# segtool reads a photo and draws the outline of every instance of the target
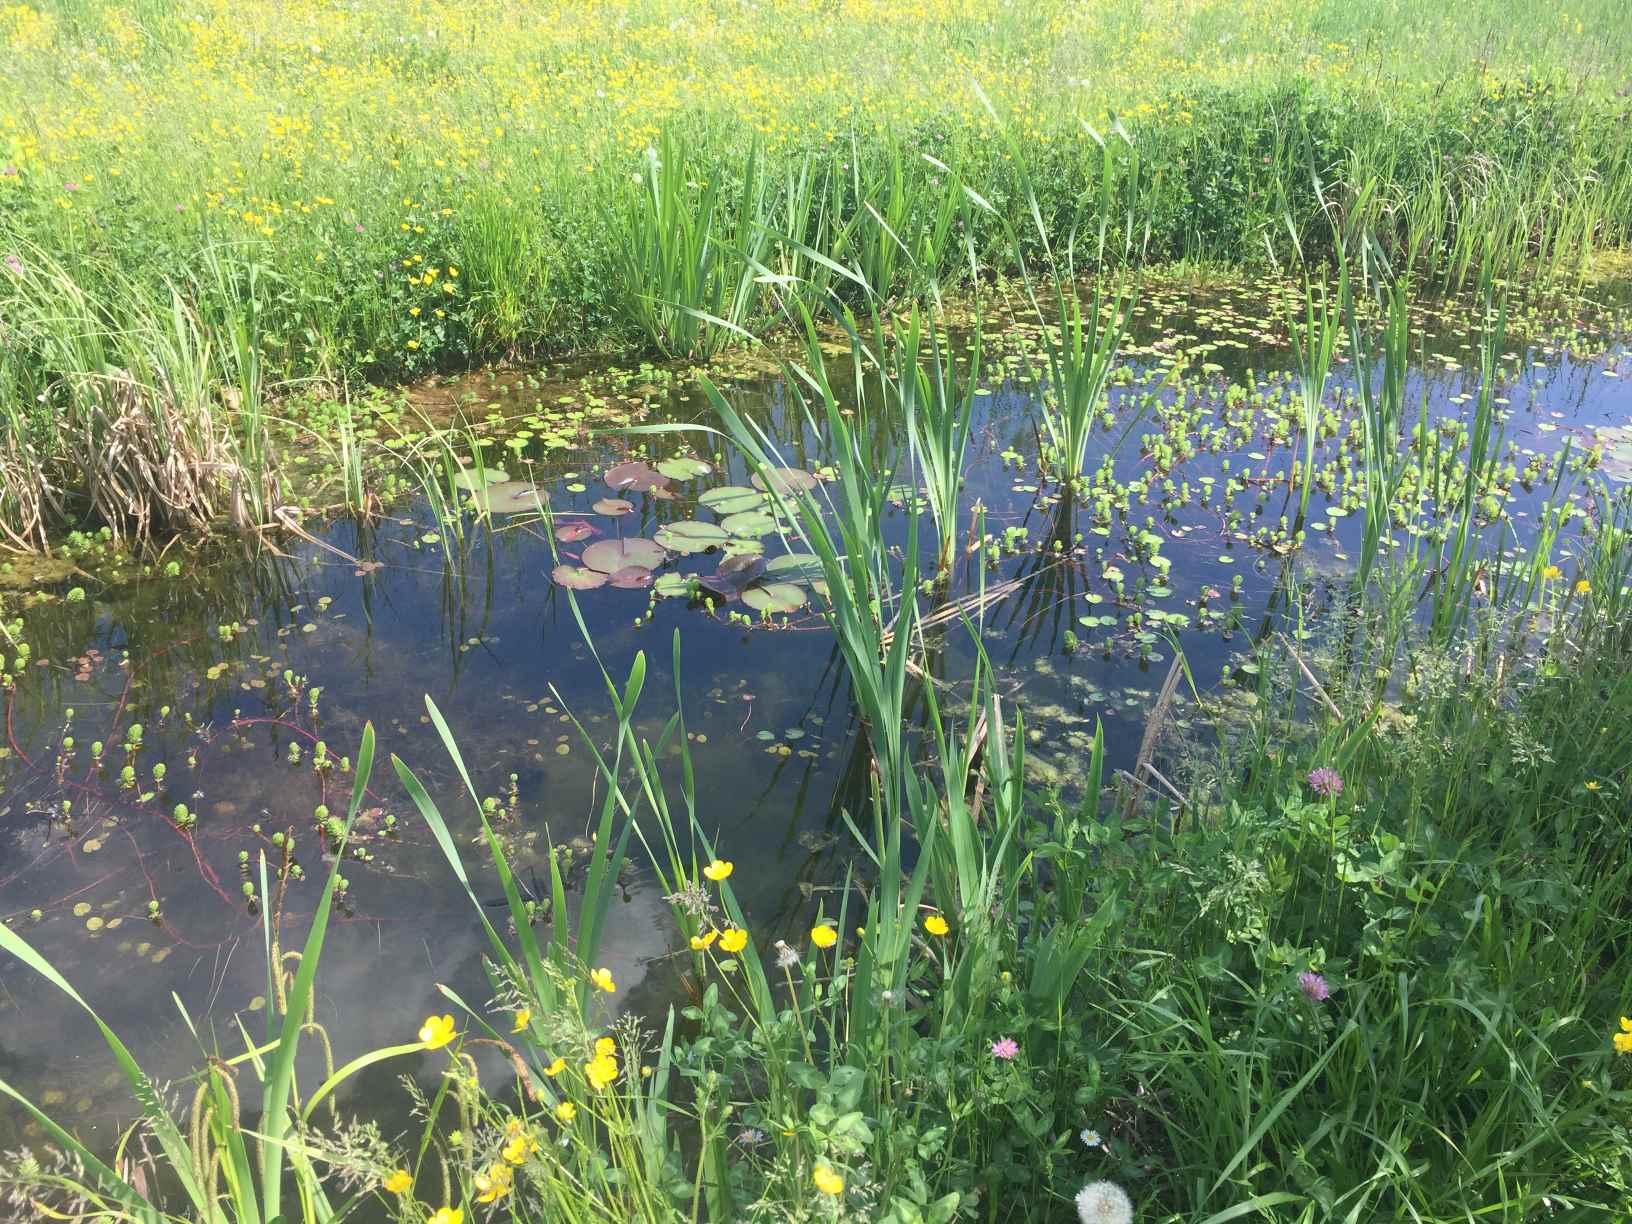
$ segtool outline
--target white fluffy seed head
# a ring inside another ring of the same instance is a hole
[[[1109,1181],[1095,1181],[1085,1185],[1075,1198],[1079,1217],[1082,1224],[1131,1224],[1134,1219],[1133,1204],[1127,1193],[1118,1185]]]

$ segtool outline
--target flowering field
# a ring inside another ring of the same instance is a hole
[[[773,184],[808,154],[823,168],[871,160],[893,142],[937,157],[1002,208],[1018,208],[998,126],[1024,141],[1044,206],[1062,212],[1079,201],[1101,156],[1094,137],[1118,119],[1142,150],[1151,255],[1259,260],[1266,240],[1285,249],[1287,210],[1302,227],[1315,215],[1310,154],[1327,180],[1357,189],[1375,173],[1395,209],[1434,186],[1454,199],[1489,190],[1491,172],[1526,165],[1526,202],[1555,189],[1574,199],[1594,177],[1591,228],[1624,226],[1626,155],[1621,133],[1628,37],[1615,0],[1584,0],[1560,10],[1496,0],[1417,5],[1256,0],[1118,0],[1107,4],[773,0],[770,4],[650,2],[557,4],[248,2],[148,3],[0,6],[7,70],[0,85],[0,241],[15,259],[30,245],[69,264],[75,278],[188,276],[206,244],[224,244],[277,285],[263,309],[279,374],[410,373],[436,363],[603,340],[622,328],[618,281],[606,274],[618,234],[606,215],[663,131],[684,131],[697,153],[693,176],[738,179],[746,148],[759,143]],[[1429,183],[1428,153],[1451,159],[1457,182]],[[935,173],[913,155],[909,175]]]

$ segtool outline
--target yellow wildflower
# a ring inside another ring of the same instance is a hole
[[[463,1224],[464,1214],[462,1208],[442,1207],[432,1214],[427,1224]]]
[[[1585,595],[1591,592],[1591,585],[1589,581],[1583,578],[1577,581],[1574,588],[1575,592],[1580,595]]]
[[[586,1078],[595,1091],[602,1091],[616,1080],[618,1073],[618,1066],[614,1057],[602,1054],[584,1065]]]
[[[405,1194],[410,1188],[413,1180],[412,1176],[408,1170],[400,1168],[395,1171],[382,1182],[382,1188],[391,1193],[399,1195]]]
[[[529,1009],[522,1008],[515,1015],[512,1030],[512,1034],[519,1034],[526,1030],[530,1022],[531,1014]]]
[[[589,975],[591,983],[597,988],[609,993],[614,992],[616,988],[609,968],[602,967],[592,970]]]
[[[820,924],[812,928],[810,935],[811,941],[819,948],[831,948],[837,941],[837,933],[831,925]]]
[[[717,882],[722,881],[729,877],[734,869],[734,864],[729,861],[724,861],[716,859],[707,864],[702,870],[704,876],[711,881]]]
[[[449,1044],[457,1035],[454,1020],[450,1013],[439,1016],[431,1016],[427,1018],[418,1033],[418,1038],[429,1049],[437,1049]]]
[[[925,929],[930,935],[939,937],[946,936],[949,932],[949,925],[944,917],[939,914],[932,914],[925,918],[923,924]]]
[[[570,1101],[564,1100],[556,1106],[555,1115],[558,1120],[563,1123],[570,1123],[576,1115],[576,1106]]]
[[[746,946],[748,941],[748,934],[745,930],[733,927],[725,929],[720,935],[719,943],[722,951],[732,954],[740,953]]]
[[[544,1071],[545,1075],[552,1078],[559,1074],[567,1066],[563,1057],[557,1057]]]
[[[1632,1053],[1632,1019],[1621,1017],[1619,1023],[1620,1031],[1614,1034],[1613,1041],[1617,1051],[1623,1053]]]
[[[703,951],[711,947],[719,935],[719,931],[711,930],[704,936],[692,936],[689,942],[693,951]]]
[[[475,1178],[475,1186],[478,1191],[477,1201],[483,1203],[491,1203],[509,1193],[512,1188],[513,1173],[509,1165],[499,1162],[494,1162],[485,1173],[478,1173]]]
[[[503,1147],[501,1154],[505,1160],[514,1165],[522,1165],[530,1154],[537,1151],[540,1146],[529,1136],[524,1134],[516,1137]]]
[[[1543,569],[1542,576],[1545,580],[1555,580],[1562,577],[1562,570],[1556,565],[1550,564]]]
[[[813,1182],[817,1190],[823,1194],[834,1196],[842,1194],[845,1187],[844,1179],[830,1167],[826,1165],[817,1165],[814,1171]]]
[[[616,1043],[614,1039],[608,1036],[604,1036],[597,1039],[595,1047],[598,1056],[607,1057],[615,1056],[616,1050]]]

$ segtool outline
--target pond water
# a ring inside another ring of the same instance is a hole
[[[487,460],[544,487],[565,543],[525,513],[464,518],[464,538],[450,562],[428,503],[410,497],[371,525],[337,521],[278,555],[210,547],[167,576],[164,557],[112,581],[70,574],[21,613],[32,655],[6,700],[0,779],[0,913],[74,982],[159,1081],[178,1080],[199,1054],[172,994],[227,1055],[243,1049],[234,1016],[259,1035],[267,985],[260,916],[243,899],[244,867],[291,827],[306,878],[291,885],[283,911],[284,946],[299,946],[326,867],[313,813],[323,803],[342,816],[352,780],[339,766],[372,720],[380,742],[360,844],[322,961],[319,1007],[339,1060],[411,1037],[425,1013],[445,1010],[436,982],[484,1002],[483,935],[469,903],[385,761],[394,752],[416,770],[448,816],[483,898],[499,898],[470,803],[423,708],[429,694],[448,720],[526,880],[543,866],[547,845],[582,837],[597,805],[592,758],[567,712],[604,738],[610,712],[597,665],[551,572],[600,540],[651,539],[664,524],[721,519],[699,496],[719,486],[751,486],[741,460],[691,434],[634,438],[585,430],[621,420],[708,422],[707,401],[684,372],[645,369],[484,373],[435,390],[485,441]],[[1027,718],[1033,782],[1072,793],[1098,719],[1114,766],[1131,762],[1176,638],[1201,684],[1227,674],[1251,639],[1283,623],[1289,549],[1275,531],[1297,508],[1286,478],[1297,436],[1290,354],[1271,285],[1147,290],[1110,401],[1118,423],[1097,433],[1090,471],[1143,412],[1112,458],[1121,512],[1039,481],[1035,402],[1023,327],[993,330],[970,450],[967,501],[984,507],[987,545],[969,548],[966,504],[952,581],[925,606],[983,589],[1006,592],[974,613],[1003,694]],[[865,796],[866,754],[833,641],[811,606],[772,615],[608,584],[576,594],[600,657],[620,680],[638,650],[651,664],[639,724],[654,737],[673,710],[672,635],[682,632],[682,683],[702,821],[738,868],[733,879],[761,946],[795,931],[855,857],[840,812]],[[1620,314],[1578,301],[1509,335],[1499,394],[1515,478],[1487,547],[1523,545],[1567,441],[1576,460],[1603,447],[1595,478],[1632,475],[1632,382]],[[128,1095],[90,1021],[16,961],[0,958],[0,1075],[100,1146],[131,1113]],[[650,873],[629,870],[602,956],[619,986],[613,1003],[656,1013],[687,994],[686,963]],[[1311,612],[1342,587],[1360,531],[1350,395],[1340,366],[1331,399],[1338,429],[1325,439],[1301,570],[1316,577]],[[1477,398],[1479,336],[1469,302],[1418,307],[1426,354],[1412,367],[1407,404],[1425,401],[1450,454]],[[750,371],[726,380],[730,399],[775,439],[789,467],[821,475],[830,457],[774,374]],[[708,464],[648,491],[609,488],[605,475],[623,461],[683,456]],[[953,624],[932,663],[951,700],[976,659],[969,637]],[[354,1082],[340,1104],[350,1114],[368,1094],[397,1094],[398,1062]],[[718,553],[673,555],[659,573],[712,575]],[[19,1112],[0,1107],[0,1149],[30,1140]],[[903,464],[892,528],[904,542],[909,480]],[[787,550],[770,526],[756,535],[769,558]],[[618,518],[593,509],[615,495],[632,507]],[[899,434],[898,421],[869,422],[879,440]],[[178,802],[197,818],[189,829],[172,818]],[[921,534],[927,556],[935,535],[926,512]],[[334,765],[313,767],[319,740]],[[1557,549],[1567,574],[1571,535]]]

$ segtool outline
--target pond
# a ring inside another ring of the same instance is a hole
[[[491,517],[462,512],[456,537],[423,497],[399,499],[376,522],[336,521],[275,551],[213,546],[101,575],[67,574],[21,612],[29,653],[6,700],[0,779],[0,913],[72,980],[159,1082],[180,1080],[200,1059],[178,999],[208,1044],[235,1055],[262,1025],[267,982],[256,859],[291,828],[303,873],[282,901],[285,946],[301,940],[325,870],[319,806],[343,816],[362,725],[374,723],[380,749],[341,905],[325,948],[318,1006],[339,1060],[411,1037],[444,982],[473,1003],[485,1002],[484,935],[468,901],[385,760],[393,752],[415,769],[448,816],[483,900],[500,899],[471,803],[424,709],[428,694],[445,716],[524,881],[536,881],[551,845],[580,845],[598,802],[594,761],[583,735],[605,738],[610,710],[596,656],[621,680],[638,650],[651,665],[638,722],[654,738],[675,709],[674,633],[702,823],[737,866],[733,881],[762,943],[795,931],[856,858],[843,816],[865,802],[868,760],[842,667],[807,573],[774,561],[789,549],[741,459],[713,435],[591,433],[616,423],[714,423],[706,398],[684,370],[563,368],[483,373],[416,393],[461,417],[487,462],[516,480],[487,488]],[[1352,386],[1338,365],[1304,546],[1285,534],[1298,497],[1286,478],[1298,440],[1295,376],[1276,284],[1168,285],[1144,292],[1086,470],[1115,476],[1072,498],[1039,474],[1033,327],[989,327],[952,577],[921,602],[968,615],[1011,707],[1025,717],[1033,784],[1073,795],[1098,721],[1113,767],[1131,763],[1177,644],[1201,686],[1235,675],[1251,642],[1279,629],[1296,634],[1341,600],[1360,534]],[[1632,390],[1622,314],[1578,300],[1512,325],[1496,397],[1503,413],[1505,515],[1482,533],[1492,559],[1527,542],[1569,448],[1561,487],[1586,506],[1594,480],[1632,476]],[[14,961],[0,959],[0,1076],[104,1148],[131,1114],[128,1094],[91,1022]],[[637,867],[626,874],[602,955],[619,988],[610,1002],[656,1015],[690,989],[661,890]],[[1415,306],[1423,343],[1407,384],[1451,470],[1478,394],[1480,333],[1470,301]],[[768,362],[725,375],[726,395],[775,442],[788,469],[822,480],[832,456]],[[929,666],[953,706],[978,652],[956,617],[934,635]],[[881,462],[899,547],[914,500],[909,469]],[[341,1111],[359,1112],[359,1094],[395,1094],[396,1064],[348,1084]],[[0,1149],[37,1139],[16,1111],[0,1108]],[[728,551],[770,564],[704,588]],[[901,423],[875,418],[863,430],[885,455]],[[573,584],[595,653],[581,635],[562,582]],[[553,528],[530,513],[535,486],[554,514]],[[933,555],[934,524],[919,506],[924,557]],[[1554,555],[1567,575],[1573,534],[1566,531]],[[1300,598],[1289,601],[1286,569],[1297,560]]]

